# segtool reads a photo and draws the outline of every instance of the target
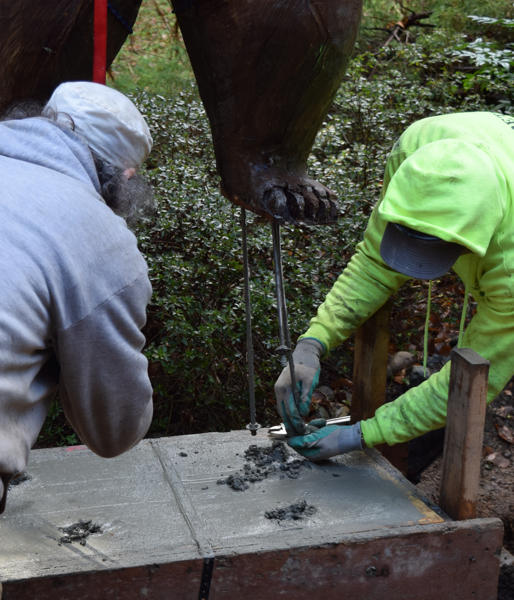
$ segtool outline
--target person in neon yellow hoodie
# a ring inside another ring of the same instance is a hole
[[[411,277],[433,280],[452,268],[465,284],[466,297],[471,293],[477,304],[477,310],[459,342],[460,346],[471,348],[490,361],[488,401],[493,400],[514,374],[514,117],[488,112],[467,112],[425,118],[408,127],[393,147],[387,161],[381,198],[373,210],[363,238],[350,261],[311,320],[308,330],[299,338],[293,357],[300,400],[297,406],[293,398],[289,366],[283,370],[275,385],[277,407],[289,434],[288,443],[306,457],[317,461],[353,450],[385,443],[393,445],[445,426],[450,367],[449,363],[419,386],[412,388],[392,402],[381,406],[373,417],[347,427],[313,422],[306,430],[303,418],[308,414],[311,396],[319,380],[320,357],[347,338]]]

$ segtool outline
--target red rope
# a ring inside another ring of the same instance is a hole
[[[94,0],[94,31],[93,36],[94,42],[93,69],[92,78],[94,82],[105,84],[106,78],[106,63],[107,41],[107,10],[108,0]]]

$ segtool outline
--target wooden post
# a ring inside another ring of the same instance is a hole
[[[389,320],[392,302],[388,301],[355,332],[355,341],[351,414],[351,421],[354,422],[373,417],[377,409],[384,404],[386,397],[387,371],[389,337]],[[405,475],[407,474],[408,460],[408,443],[389,446],[384,444],[376,447],[388,461]]]
[[[449,391],[440,495],[440,507],[453,519],[458,520],[474,518],[476,514],[476,502],[479,488],[480,468],[485,418],[489,362],[469,348],[460,348],[452,350]]]
[[[372,417],[378,407],[384,403],[386,387],[387,367],[389,336],[389,318],[391,305],[388,301],[355,332],[355,341],[351,414],[351,420],[354,422]]]

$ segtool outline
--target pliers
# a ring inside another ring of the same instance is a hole
[[[288,438],[287,432],[283,423],[279,425],[273,426],[268,429],[268,434],[271,438],[280,440],[284,440]],[[337,417],[338,418],[327,419],[324,426],[331,425],[340,425],[349,424],[351,419],[350,414],[345,416]],[[320,419],[316,419],[317,424],[322,421]]]

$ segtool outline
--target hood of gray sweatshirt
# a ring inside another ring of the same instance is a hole
[[[43,117],[22,119],[0,122],[0,156],[12,158],[43,167],[81,181],[86,184],[92,184],[98,193],[100,189],[97,173],[91,153],[85,141],[78,134]]]

